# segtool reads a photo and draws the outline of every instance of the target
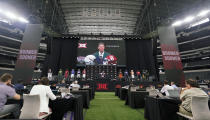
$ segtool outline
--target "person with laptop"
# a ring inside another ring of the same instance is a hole
[[[201,96],[208,97],[208,96],[202,89],[198,88],[198,85],[196,81],[192,79],[187,79],[185,85],[186,83],[186,87],[182,89],[180,96],[180,98],[182,102],[179,108],[179,112],[186,115],[191,116],[192,116],[191,105],[192,96]]]
[[[6,73],[4,74],[0,77],[0,116],[3,115],[7,114],[12,113],[15,118],[19,118],[20,112],[20,106],[16,104],[13,104],[5,105],[7,101],[8,98],[13,98],[11,99],[19,100],[21,99],[20,95],[15,92],[15,89],[12,88],[11,82],[13,78],[12,74]]]
[[[79,86],[78,81],[74,81],[70,86],[70,88],[77,87],[75,88],[80,88],[80,84]]]
[[[171,85],[174,89],[178,89],[178,88],[175,83],[175,81],[174,83],[172,80]]]
[[[40,112],[39,116],[46,115],[44,114],[49,114],[50,110],[48,106],[49,104],[49,99],[54,100],[56,99],[56,97],[53,93],[49,86],[49,79],[47,77],[43,77],[40,81],[38,85],[34,85],[30,92],[30,95],[40,95]]]
[[[164,83],[164,85],[161,90],[161,93],[167,95],[165,96],[169,96],[168,90],[174,90],[174,88],[173,87],[169,85],[167,80],[165,80]]]

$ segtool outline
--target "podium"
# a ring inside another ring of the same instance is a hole
[[[109,80],[117,80],[117,66],[115,65],[86,65],[86,70],[87,80],[100,80],[104,79]]]

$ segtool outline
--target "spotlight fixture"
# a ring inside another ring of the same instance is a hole
[[[29,23],[29,21],[22,17],[19,17],[18,19],[20,22]]]
[[[201,17],[206,16],[210,11],[210,10],[204,10],[202,11],[196,16]]]
[[[199,14],[195,16],[197,17],[191,16],[189,16],[184,19],[185,20],[180,20],[173,23],[172,22],[172,26],[175,26],[173,27],[178,26],[179,26],[183,24],[184,23],[188,23],[194,21],[195,18],[198,17],[203,17],[207,15],[209,12],[210,14],[210,10],[205,10],[201,11],[200,13],[197,13]],[[206,22],[209,22],[209,19],[204,19],[200,21],[196,23],[195,22],[192,26],[191,24],[191,27],[202,24]],[[201,18],[197,19],[198,20]]]
[[[187,23],[193,21],[194,17],[190,16],[189,16],[185,18],[184,21],[185,22]]]
[[[200,59],[203,59],[201,60],[209,59],[210,57],[204,57]]]
[[[4,11],[0,9],[0,13],[4,15],[6,17],[12,20],[17,20],[24,23],[29,23],[29,21],[22,17],[14,14],[14,13],[6,11],[7,12],[2,12]]]
[[[182,21],[177,21],[173,23],[172,26],[180,26],[182,23]]]
[[[209,18],[206,18],[204,19],[192,24],[190,27],[192,27],[200,25],[206,23],[210,21]]]
[[[16,19],[17,18],[16,15],[10,12],[6,12],[4,13],[8,18],[12,19]]]

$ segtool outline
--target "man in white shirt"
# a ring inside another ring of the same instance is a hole
[[[168,81],[165,80],[164,83],[164,85],[162,89],[161,88],[161,93],[165,93],[166,96],[169,96],[168,90],[174,90],[174,88],[172,86],[168,85]]]
[[[49,103],[49,99],[54,100],[56,99],[56,97],[51,90],[49,86],[49,82],[48,78],[44,77],[39,81],[41,82],[37,85],[34,85],[30,92],[30,95],[40,95],[40,116],[45,115],[43,114],[48,114],[50,111],[49,106],[48,108]]]

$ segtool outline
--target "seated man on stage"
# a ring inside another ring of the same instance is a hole
[[[97,64],[104,64],[105,60],[106,62],[105,58],[111,54],[109,53],[104,51],[105,47],[105,44],[101,42],[101,43],[98,44],[98,49],[99,51],[93,54],[96,58],[97,59],[95,59]]]
[[[106,74],[103,70],[100,74],[100,78],[105,78]]]
[[[198,89],[198,85],[196,81],[191,79],[187,80],[186,81],[186,88],[182,89],[180,96],[180,98],[182,101],[182,103],[179,108],[179,112],[186,115],[191,116],[192,116],[191,103],[192,96],[203,96],[208,97],[208,96],[204,91],[199,88]]]
[[[126,69],[124,72],[125,81],[126,79],[128,82],[129,74],[128,76],[128,71]]]

